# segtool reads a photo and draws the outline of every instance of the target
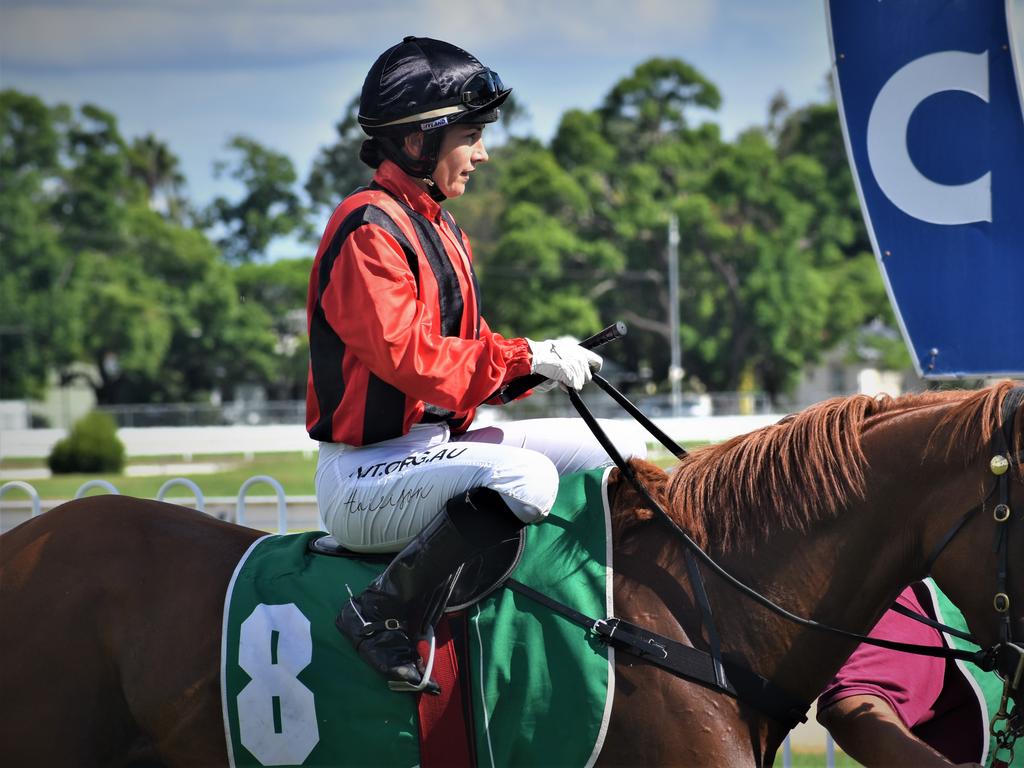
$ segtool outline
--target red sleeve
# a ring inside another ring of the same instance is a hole
[[[530,374],[532,369],[532,358],[529,346],[525,338],[519,338],[507,339],[495,332],[491,331],[485,319],[481,317],[480,322],[480,333],[481,339],[488,337],[496,344],[502,348],[507,367],[505,376],[501,383],[503,385],[514,379]]]
[[[818,701],[818,708],[823,709],[840,700],[855,695],[871,695],[886,700],[909,729],[931,716],[933,705],[941,693],[945,671],[945,659],[922,656],[861,644],[853,653],[826,688]],[[936,647],[942,647],[941,637],[936,630],[889,610],[883,616],[869,634],[873,637]],[[899,597],[897,602],[917,612],[929,615],[922,607],[909,586]]]
[[[330,281],[321,300],[327,320],[346,344],[346,354],[354,354],[372,373],[411,397],[460,413],[477,406],[508,378],[530,372],[529,348],[524,339],[507,340],[489,331],[476,340],[442,336],[433,330],[432,313],[417,297],[416,284],[400,245],[384,230],[369,223],[356,229],[346,240],[332,268]]]

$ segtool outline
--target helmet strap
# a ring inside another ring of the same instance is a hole
[[[398,166],[408,175],[426,181],[429,195],[437,202],[441,202],[447,198],[440,190],[432,177],[436,169],[444,133],[444,128],[423,132],[423,142],[419,157],[413,157],[405,150],[404,135],[394,136],[378,136],[377,138],[384,155]]]

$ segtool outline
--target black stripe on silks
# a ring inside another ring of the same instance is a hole
[[[338,256],[344,242],[353,231],[364,223],[363,218],[368,206],[362,206],[349,213],[338,226],[319,265],[318,284],[318,300],[321,299],[329,282],[334,263]]]
[[[479,339],[480,335],[482,312],[482,295],[476,275],[471,262],[469,264],[472,283],[476,300],[476,309],[475,338]]]
[[[415,277],[418,294],[419,288],[419,268],[417,255],[398,225],[380,209],[369,204],[353,210],[340,224],[321,260],[318,279],[318,302],[314,311],[310,331],[310,355],[314,390],[320,410],[319,419],[310,431],[311,438],[321,441],[333,441],[332,419],[345,394],[345,384],[342,372],[345,345],[327,321],[321,302],[325,290],[330,280],[334,264],[347,237],[359,227],[368,224],[373,224],[383,229],[397,240]]]
[[[454,218],[449,212],[442,209],[442,215],[448,223],[456,236],[459,246],[466,258],[466,262],[469,268],[476,302],[475,338],[479,338],[482,312],[482,295],[472,262],[464,243],[463,234],[456,222]]]
[[[446,210],[442,209],[442,216],[456,236],[460,250],[465,254],[468,261],[468,253],[466,250],[463,240],[463,235],[453,216]]]
[[[416,252],[400,228],[382,209],[372,205],[364,205],[352,211],[339,226],[320,264],[319,281],[319,296],[322,296],[329,280],[333,266],[347,237],[359,227],[368,224],[372,224],[382,229],[396,239],[403,251],[408,265],[414,276],[418,294],[419,290],[419,264]]]
[[[454,267],[435,228],[425,217],[409,208],[409,214],[438,287],[438,298],[441,317],[441,331],[443,336],[459,336],[464,305],[462,293]]]
[[[385,192],[406,211],[413,225],[438,287],[439,307],[441,314],[442,336],[459,336],[464,305],[462,294],[454,268],[435,228],[426,218],[389,190],[373,182],[369,188]],[[449,221],[454,224],[454,219],[449,216]],[[448,213],[442,209],[442,215]]]
[[[309,339],[312,383],[319,409],[319,418],[309,432],[311,439],[328,442],[333,440],[332,418],[344,395],[345,385],[342,370],[345,348],[344,343],[327,321],[322,304],[322,298],[328,284],[333,266],[348,235],[362,224],[367,206],[362,206],[349,214],[337,228],[319,265],[317,304],[313,312]]]
[[[400,436],[402,432],[406,397],[401,391],[371,373],[368,380],[364,413],[363,440],[364,445]]]
[[[318,303],[313,315],[309,337],[311,366],[313,377],[312,383],[319,408],[319,419],[309,432],[312,439],[324,442],[333,441],[332,419],[344,395],[345,387],[342,371],[345,349],[344,343],[337,335],[327,322],[322,306]]]
[[[414,276],[418,297],[420,290],[419,261],[417,253],[397,224],[381,209],[372,205],[367,208],[365,216],[365,223],[374,224],[387,232],[398,241],[405,255],[408,265]]]

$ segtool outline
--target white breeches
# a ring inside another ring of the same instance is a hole
[[[320,512],[327,530],[349,549],[365,552],[397,552],[441,510],[449,499],[481,485],[500,493],[511,510],[527,524],[543,519],[552,508],[558,489],[558,476],[577,471],[610,465],[612,461],[580,418],[554,418],[517,421],[480,428],[453,437],[445,424],[417,425],[407,435],[367,446],[321,443],[316,474],[316,491]],[[600,424],[626,459],[646,457],[645,435],[640,427],[631,423],[600,420]]]

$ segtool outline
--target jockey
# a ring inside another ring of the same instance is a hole
[[[359,158],[377,172],[370,186],[351,193],[328,221],[311,273],[308,297],[310,364],[307,394],[307,429],[321,443],[315,481],[318,503],[326,528],[349,550],[399,553],[367,590],[342,605],[336,627],[394,690],[440,690],[425,674],[415,645],[441,614],[460,566],[483,550],[516,536],[524,525],[542,521],[554,503],[560,474],[609,465],[611,460],[579,419],[536,419],[470,430],[476,408],[512,379],[535,373],[578,391],[602,365],[601,357],[571,341],[504,338],[490,329],[482,317],[469,240],[440,202],[463,194],[475,168],[489,159],[481,136],[511,91],[496,74],[463,49],[435,39],[408,37],[383,53],[369,70],[360,96],[359,122],[367,136]],[[613,423],[602,425],[625,456],[644,457],[644,436]]]

